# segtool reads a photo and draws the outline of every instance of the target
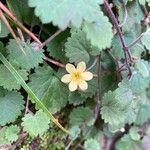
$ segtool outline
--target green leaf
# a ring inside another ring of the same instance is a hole
[[[38,0],[29,0],[29,6],[31,7],[35,7],[35,12],[36,16],[40,17],[42,23],[46,23],[53,22],[54,25],[58,25],[61,29],[65,29],[70,23],[74,26],[79,27],[84,19],[89,22],[95,21],[93,20],[97,14],[96,14],[99,10],[99,4],[101,4],[104,2],[101,0],[92,0],[94,1],[88,0],[75,0],[77,1],[71,0],[42,0],[44,1]],[[48,14],[50,15],[47,15]]]
[[[20,0],[22,1],[18,0],[14,0],[12,1],[8,0],[6,1],[9,8],[17,17],[19,20],[29,25],[35,25],[39,23],[39,19],[34,15],[34,13],[33,9],[28,6],[28,4],[27,0]]]
[[[138,0],[134,0],[134,1],[128,3],[126,7],[128,15],[127,16],[126,22],[122,27],[123,31],[126,32],[131,32],[132,30],[138,30],[135,27],[136,25],[141,23],[141,22],[144,18],[144,14],[138,2]],[[122,23],[124,21],[125,15],[125,10],[123,4],[122,7],[119,7],[119,21]],[[135,32],[137,31],[133,31]]]
[[[149,7],[150,5],[150,0],[139,0],[139,2],[141,5],[145,5],[146,1],[148,4]]]
[[[9,92],[5,90],[2,90],[1,88],[0,93],[0,125],[3,126],[7,124],[7,123],[14,122],[17,118],[20,114],[21,116],[21,110],[25,109],[24,108],[24,103],[23,98],[20,93],[19,93],[15,91]]]
[[[18,82],[16,82],[15,78],[11,73],[4,65],[0,65],[0,73],[1,71],[0,76],[0,86],[2,86],[6,89],[10,90],[10,91],[14,89],[18,89],[16,90],[20,89],[21,86],[20,85]],[[28,80],[28,73],[24,70],[17,69],[17,70],[20,75],[25,81]]]
[[[9,31],[4,22],[0,20],[0,24],[1,28],[0,33],[0,38],[4,38],[8,36],[9,32]]]
[[[93,125],[94,121],[94,115],[91,110],[87,107],[77,107],[79,108],[74,108],[74,109],[71,113],[69,117],[70,119],[69,123],[70,123],[71,126],[79,126],[77,127],[84,125],[84,124],[89,126]]]
[[[141,141],[136,141],[132,140],[130,136],[129,135],[125,135],[117,142],[116,146],[116,150],[142,150],[142,145]]]
[[[6,145],[11,143],[9,142],[11,141],[9,141],[5,138],[6,128],[5,126],[4,128],[0,129],[0,146]]]
[[[119,83],[119,86],[123,86],[128,88],[132,90],[133,94],[137,94],[137,95],[141,93],[143,92],[141,91],[145,91],[145,89],[149,87],[149,82],[150,84],[149,78],[143,78],[142,75],[141,76],[138,72],[134,71],[134,73],[133,73],[131,78],[130,80],[126,79],[123,79],[122,82]]]
[[[14,125],[12,125],[8,127],[5,132],[5,136],[8,141],[13,142],[17,140],[18,138],[18,134],[20,130],[18,126]]]
[[[150,105],[144,105],[140,106],[136,119],[135,124],[140,125],[142,125],[150,119]]]
[[[29,85],[33,91],[42,102],[48,109],[49,110],[53,113],[55,113],[65,106],[68,100],[68,96],[69,92],[68,89],[65,84],[64,84],[53,74],[54,72],[51,68],[47,66],[42,66],[44,67],[38,67],[40,68],[36,69],[34,74],[32,75],[31,76]]]
[[[79,127],[75,126],[73,126],[70,130],[70,139],[75,140],[79,135],[81,131]]]
[[[142,60],[138,60],[135,65],[137,65],[134,67],[136,67],[143,77],[149,77],[150,75],[150,68],[149,70],[150,66],[147,61]]]
[[[94,139],[87,139],[84,144],[84,149],[87,150],[100,150],[101,149],[98,141]]]
[[[104,49],[109,48],[111,45],[113,35],[112,30],[112,26],[108,20],[109,19],[105,16],[104,16],[102,12],[100,10],[99,15],[94,22],[90,23],[88,22],[87,21],[84,25],[83,29],[87,35],[87,39],[89,39],[90,40],[92,45],[98,47],[99,49],[99,55],[102,49]]]
[[[125,57],[124,56],[124,55],[121,43],[118,35],[115,35],[112,41],[112,50],[111,52],[115,58],[119,60]],[[139,57],[137,58],[141,57],[141,53],[146,50],[144,48],[144,47],[141,43],[137,43],[137,44],[130,48],[130,52],[133,57]],[[135,31],[131,31],[129,32],[125,32],[124,34],[124,38],[127,45],[131,44],[137,37],[138,35],[139,37],[140,31],[136,31],[139,33],[135,33]],[[136,29],[138,28],[137,26]]]
[[[133,140],[137,141],[140,140],[140,136],[138,132],[139,132],[139,128],[134,126],[130,128],[129,133],[129,134]]]
[[[86,98],[80,95],[82,94],[78,93],[78,91],[74,91],[76,92],[70,92],[69,95],[68,99],[69,103],[69,104],[73,104],[74,106],[84,103],[86,100]]]
[[[20,43],[25,53],[25,55],[22,51],[18,45],[15,40],[11,39],[9,42],[8,46],[7,47],[9,51],[9,59],[10,61],[14,61],[18,64],[17,65],[24,69],[27,69],[28,70],[35,67],[38,67],[39,63],[42,63],[43,61],[44,54],[43,54],[42,50],[37,51],[33,49],[32,50],[32,46],[23,42],[20,41]]]
[[[65,49],[66,55],[69,59],[70,62],[75,62],[77,64],[79,62],[83,61],[87,63],[89,62],[90,58],[90,54],[94,53],[99,54],[96,52],[98,52],[97,48],[91,46],[90,42],[86,39],[86,35],[84,31],[80,30],[76,30],[78,31],[72,31],[71,37],[69,38],[68,39],[65,45]]]
[[[104,119],[105,123],[109,123],[109,124],[117,126],[118,125],[121,123],[123,123],[125,119],[126,115],[126,104],[125,107],[123,101],[121,102],[120,100],[116,99],[116,94],[113,92],[109,91],[109,92],[104,94],[104,96],[102,100],[102,106],[101,111],[102,119]]]
[[[48,45],[47,51],[51,52],[49,53],[51,57],[56,58],[54,59],[59,60],[65,63],[67,62],[67,58],[66,58],[64,49],[64,45],[67,40],[68,35],[68,31],[64,31],[64,32],[55,37]]]
[[[150,51],[150,29],[149,27],[145,33],[144,32],[142,37],[141,40],[142,44]]]
[[[22,118],[23,122],[22,121],[23,130],[27,132],[27,134],[28,132],[30,136],[35,137],[39,135],[40,136],[41,136],[48,130],[50,121],[49,120],[48,116],[41,110],[40,110],[38,111],[37,111],[35,115],[27,114]]]

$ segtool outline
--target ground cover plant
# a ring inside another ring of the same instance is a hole
[[[11,150],[15,149],[24,150],[124,150],[150,150],[150,62],[150,0],[113,0],[111,1],[103,0],[6,0],[1,0],[0,5],[0,150]]]

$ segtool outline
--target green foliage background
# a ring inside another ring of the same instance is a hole
[[[150,141],[150,40],[150,16],[148,12],[150,11],[150,0],[113,0],[109,3],[105,0],[21,0],[8,0],[0,2],[0,8],[6,7],[13,12],[18,20],[28,29],[36,35],[40,41],[46,41],[49,37],[53,38],[42,47],[35,41],[28,34],[22,30],[24,40],[20,38],[17,28],[18,24],[11,19],[9,15],[4,14],[18,38],[17,42],[12,36],[2,17],[0,21],[0,122],[0,148],[20,149],[24,150],[33,148],[40,149],[60,150],[63,149],[77,149],[79,148],[87,150],[111,149],[122,150],[140,150],[148,148],[146,141]],[[82,61],[86,62],[87,68],[94,74],[94,78],[88,82],[89,88],[85,91],[80,91],[70,92],[67,86],[59,80],[65,73],[65,64],[70,63],[75,65]],[[63,132],[58,121],[66,128],[70,134]]]

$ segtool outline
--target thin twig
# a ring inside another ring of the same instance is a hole
[[[8,21],[3,13],[1,9],[0,10],[0,17],[3,21],[12,35],[13,37],[16,41],[16,43],[17,43],[19,47],[25,55],[26,55],[26,54],[18,39],[14,31],[11,27]]]
[[[96,57],[91,65],[92,66],[89,66],[86,70],[88,71],[92,69],[97,63],[98,59],[98,57]]]
[[[129,49],[131,48],[139,42],[143,36],[143,34],[141,34],[138,38],[137,36],[137,40],[136,38],[132,43],[127,46],[128,50]]]
[[[73,144],[74,140],[71,140],[67,146],[66,146],[65,150],[69,150],[70,146]]]
[[[128,68],[129,74],[129,78],[132,74],[130,67],[130,66],[127,60],[128,60],[128,58],[129,57],[130,60],[132,60],[129,50],[126,45],[124,37],[122,32],[119,26],[118,21],[117,21],[115,16],[111,8],[110,7],[108,2],[106,1],[108,0],[104,0],[104,5],[113,23],[118,33],[120,39],[120,43],[121,42],[124,54],[127,68]],[[128,57],[127,57],[127,53],[128,55]]]
[[[101,87],[100,89],[101,86],[100,85],[101,71],[101,66],[100,61],[101,55],[98,56],[97,67],[97,76],[98,74],[97,83],[97,91],[96,102],[96,106],[94,110],[95,121],[96,120],[97,120],[98,115],[100,110],[100,102],[101,96],[100,98],[100,93]]]
[[[52,40],[62,32],[62,30],[59,30],[56,32],[45,41],[41,44],[40,48],[42,48],[52,41]]]
[[[6,6],[1,3],[3,2],[0,2],[0,9],[2,9],[15,23],[15,24],[23,30],[31,37],[40,45],[42,44],[40,40],[30,31],[25,27],[23,25],[14,15],[13,12],[12,12],[7,8],[6,7]]]
[[[45,56],[44,59],[44,60],[49,62],[59,67],[64,68],[65,68],[65,65],[59,62],[49,58]]]
[[[128,14],[126,6],[124,3],[124,1],[121,2],[123,2],[123,6],[125,11],[125,16],[123,22],[120,24],[118,25],[121,27],[126,23],[128,16]]]

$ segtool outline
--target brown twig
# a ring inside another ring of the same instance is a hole
[[[23,30],[31,37],[40,45],[42,44],[40,40],[30,31],[25,27],[24,27],[22,23],[18,20],[17,19],[14,15],[13,12],[12,12],[7,8],[6,7],[6,6],[1,3],[3,2],[0,2],[0,9],[2,9],[15,23],[15,24]]]
[[[41,44],[40,48],[42,48],[52,41],[52,40],[62,32],[62,30],[59,30],[51,36]]]
[[[20,43],[19,40],[18,40],[16,35],[14,31],[11,27],[9,23],[6,18],[1,9],[0,10],[0,17],[3,21],[12,35],[13,37],[16,41],[16,42],[24,54],[26,55],[25,50],[24,52],[23,48]]]
[[[59,62],[45,56],[44,59],[44,60],[49,62],[59,67],[64,68],[65,68],[65,65]]]
[[[120,43],[121,42],[124,54],[126,63],[126,67],[128,68],[129,74],[129,78],[132,74],[129,63],[128,62],[128,56],[130,60],[132,60],[131,57],[131,56],[129,52],[129,49],[127,48],[123,34],[119,26],[118,21],[117,21],[115,16],[111,8],[110,7],[108,2],[106,1],[108,0],[104,0],[104,4],[105,8],[107,11],[116,29],[118,33],[120,39]]]

